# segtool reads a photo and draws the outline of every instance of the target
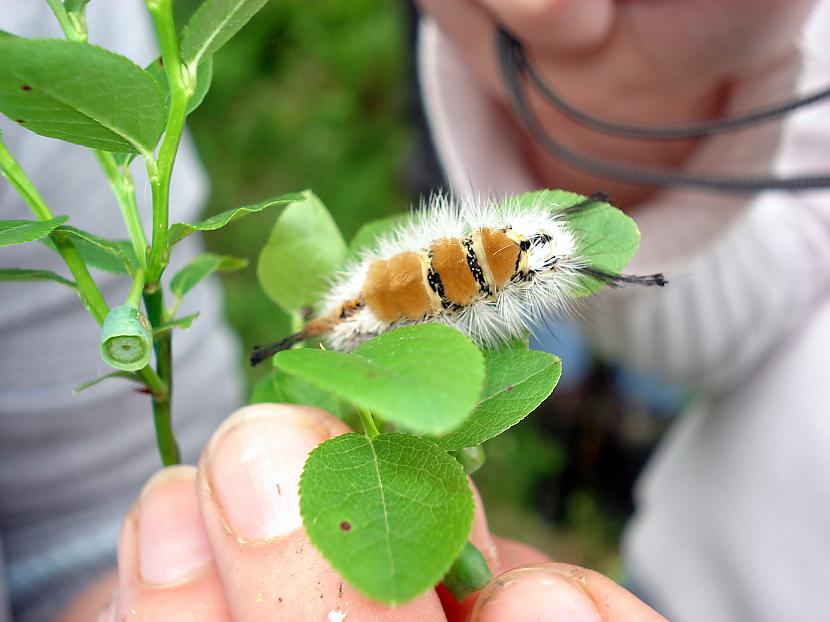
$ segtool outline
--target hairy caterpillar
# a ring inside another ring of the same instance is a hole
[[[507,204],[456,202],[444,195],[435,195],[411,220],[377,242],[373,248],[365,252],[334,280],[318,314],[299,332],[279,342],[257,347],[251,353],[251,365],[306,339],[320,336],[332,349],[347,350],[394,327],[428,321],[445,323],[461,331],[481,346],[491,347],[526,333],[538,321],[572,306],[574,290],[585,277],[612,286],[631,284],[665,286],[663,274],[640,276],[613,274],[590,265],[588,258],[578,256],[578,239],[568,225],[569,216],[609,199],[599,192],[584,201],[556,212],[541,204],[521,209]]]

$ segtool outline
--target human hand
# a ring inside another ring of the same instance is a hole
[[[593,115],[633,125],[660,125],[690,123],[720,116],[732,86],[775,70],[795,51],[798,30],[813,4],[813,0],[585,0],[418,0],[422,9],[433,16],[464,56],[487,90],[506,107],[507,99],[499,77],[494,48],[495,24],[500,22],[522,42],[542,77],[577,108]],[[698,141],[650,141],[623,139],[594,132],[568,119],[533,91],[528,100],[541,124],[563,145],[581,153],[606,160],[647,167],[674,168],[681,165]],[[613,193],[616,204],[628,208],[649,196],[646,189],[596,178],[551,157],[522,131],[523,143],[529,166],[543,186],[562,187],[588,194],[600,187]]]
[[[184,466],[165,469],[151,479],[126,517],[119,544],[118,586],[110,607],[98,617],[99,622],[181,620],[192,622],[257,622],[267,620],[345,622],[396,620],[432,622],[469,620],[509,622],[527,620],[630,622],[657,622],[664,619],[613,582],[599,574],[573,566],[548,562],[546,557],[522,544],[496,538],[489,533],[478,495],[471,541],[482,551],[495,575],[513,569],[495,579],[478,595],[457,606],[443,590],[433,591],[395,609],[371,601],[354,591],[321,557],[305,535],[298,507],[298,480],[308,452],[325,439],[347,432],[347,427],[331,415],[310,407],[260,404],[239,410],[222,425],[204,451],[198,468]]]

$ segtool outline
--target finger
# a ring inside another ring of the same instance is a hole
[[[629,592],[601,574],[572,565],[556,563],[548,563],[514,569],[494,579],[481,594],[477,602],[472,618],[473,622],[531,622],[666,622],[664,618]]]
[[[485,509],[479,491],[470,479],[470,484],[473,495],[475,506],[474,518],[469,539],[471,543],[475,545],[481,553],[492,573],[497,574],[504,570],[500,557],[500,552],[497,546],[496,540],[490,532],[487,521]]]
[[[81,594],[70,603],[57,619],[56,622],[87,622],[104,610],[111,604],[118,581],[117,573],[114,569],[98,579]]]
[[[416,600],[392,609],[370,601],[351,588],[325,561],[311,544],[303,528],[298,501],[299,478],[308,453],[326,439],[347,432],[348,428],[334,417],[315,408],[272,404],[259,404],[238,410],[217,431],[202,456],[199,468],[199,500],[206,529],[235,622],[331,620],[405,620],[429,622],[444,620],[437,597],[432,591]]]
[[[196,469],[187,465],[162,470],[152,478],[125,519],[119,543],[119,581],[117,603],[102,619],[115,613],[115,619],[136,622],[185,619],[189,622],[227,622],[231,620],[225,604],[222,588],[199,511],[196,495]]]
[[[487,529],[484,513],[477,490],[473,487],[476,497],[476,517],[471,540],[482,552],[494,576],[506,571],[525,565],[550,562],[550,558],[533,548],[520,542],[491,535]],[[439,586],[437,592],[442,603],[448,622],[462,622],[470,619],[480,592],[472,595],[460,604],[455,599],[443,586]],[[494,546],[496,557],[488,559],[488,555],[485,551],[487,546]]]
[[[540,50],[569,52],[582,51],[595,47],[604,41],[610,33],[614,17],[614,0],[480,0],[481,4],[490,11],[496,20],[502,24],[524,43]]]

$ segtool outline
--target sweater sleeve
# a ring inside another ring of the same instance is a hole
[[[719,195],[683,190],[667,190],[631,212],[642,232],[641,249],[626,271],[636,273],[663,271],[671,281],[667,287],[607,290],[587,301],[581,310],[583,327],[602,355],[677,382],[712,391],[722,390],[740,379],[805,320],[825,294],[830,276],[830,191],[802,193],[766,192],[754,195]],[[452,190],[460,196],[506,195],[540,187],[523,159],[515,131],[505,120],[503,110],[486,94],[447,37],[430,18],[421,22],[418,56],[422,94],[434,142]],[[686,164],[688,171],[731,172],[745,175],[771,171],[781,176],[830,169],[830,107],[823,105],[800,112],[784,121],[705,139]],[[826,86],[826,62],[820,62],[822,44],[830,35],[830,0],[820,1],[800,38],[801,51],[762,74],[736,84],[730,95],[727,114],[778,101]]]

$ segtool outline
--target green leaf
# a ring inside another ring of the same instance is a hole
[[[558,357],[548,353],[520,348],[489,350],[484,352],[486,376],[480,400],[474,412],[461,427],[436,441],[443,449],[451,450],[473,447],[499,435],[522,420],[544,401],[554,389],[561,374],[561,362]]]
[[[154,341],[158,340],[163,335],[177,328],[185,330],[189,329],[193,322],[200,314],[199,312],[195,312],[195,313],[180,317],[161,324],[158,326],[154,327],[153,334]]]
[[[260,212],[271,207],[287,205],[296,201],[302,201],[304,197],[299,193],[291,193],[253,205],[241,207],[225,211],[199,222],[191,224],[187,223],[174,223],[170,228],[168,239],[168,244],[170,248],[189,235],[197,231],[210,231],[219,229],[234,221],[251,214]]]
[[[186,114],[190,114],[201,104],[210,88],[213,72],[213,63],[212,58],[209,58],[202,63],[197,67],[195,91],[189,99],[186,109]],[[144,69],[155,81],[162,95],[166,109],[170,104],[170,93],[167,79],[164,68],[159,57]]]
[[[335,222],[320,200],[313,193],[306,191],[303,195],[303,200],[294,203],[285,209],[276,221],[268,239],[259,256],[257,274],[260,284],[267,295],[280,306],[290,312],[295,312],[316,302],[325,291],[330,275],[342,265],[346,257],[346,245]]]
[[[362,225],[350,242],[348,248],[348,252],[350,256],[356,256],[361,252],[372,247],[380,236],[389,233],[405,222],[411,217],[407,214],[398,214],[368,222]]]
[[[183,61],[190,66],[196,65],[212,55],[229,40],[266,4],[267,0],[205,0],[193,15],[183,31],[181,39],[181,53]]]
[[[90,44],[64,40],[9,38],[0,39],[0,111],[16,122],[39,134],[94,148],[117,152],[152,152],[164,128],[166,115],[160,92],[152,78],[127,58]]]
[[[300,483],[300,509],[309,538],[336,570],[356,589],[370,598],[388,603],[406,602],[433,587],[443,577],[465,544],[471,528],[474,506],[466,476],[458,463],[431,442],[411,435],[383,434],[372,440],[363,435],[348,434],[323,442],[309,455]]]
[[[11,268],[0,268],[0,281],[54,281],[68,286],[74,288],[75,284],[73,281],[69,280],[58,274],[47,270]]]
[[[55,234],[70,238],[86,264],[97,269],[116,274],[128,274],[133,272],[137,265],[137,261],[132,246],[129,241],[119,240],[109,240],[77,228],[63,225],[56,228]]]
[[[75,394],[79,393],[94,386],[103,381],[112,378],[123,378],[143,385],[144,383],[140,376],[132,372],[122,371],[118,371],[116,372],[112,372],[83,383],[73,388],[72,391]]]
[[[195,258],[178,272],[170,281],[170,289],[175,298],[181,298],[200,282],[215,271],[233,271],[245,268],[248,264],[248,260],[227,255],[218,255],[211,253],[203,253]]]
[[[280,352],[274,356],[274,366],[289,374],[297,375],[353,404],[416,433],[442,434],[455,429],[466,419],[478,402],[484,375],[483,357],[477,347],[463,334],[447,326],[436,324],[424,324],[395,329],[361,345],[352,353],[348,353],[307,348]]]
[[[567,221],[576,236],[578,253],[592,266],[616,274],[622,272],[633,257],[639,246],[640,234],[635,222],[621,211],[608,203],[599,202],[567,217]],[[560,190],[542,190],[524,194],[506,201],[514,201],[520,206],[525,207],[542,204],[550,206],[551,211],[557,212],[585,200],[586,196]],[[581,277],[581,284],[571,295],[587,296],[603,288],[604,284],[589,277]]]
[[[0,247],[4,247],[24,243],[41,239],[46,237],[60,225],[68,220],[68,216],[61,216],[45,221],[9,220],[0,220]]]
[[[322,409],[342,419],[348,415],[350,410],[339,398],[331,393],[320,388],[302,377],[290,375],[279,369],[274,369],[267,375],[259,379],[254,385],[249,403],[271,402],[309,405]]]

